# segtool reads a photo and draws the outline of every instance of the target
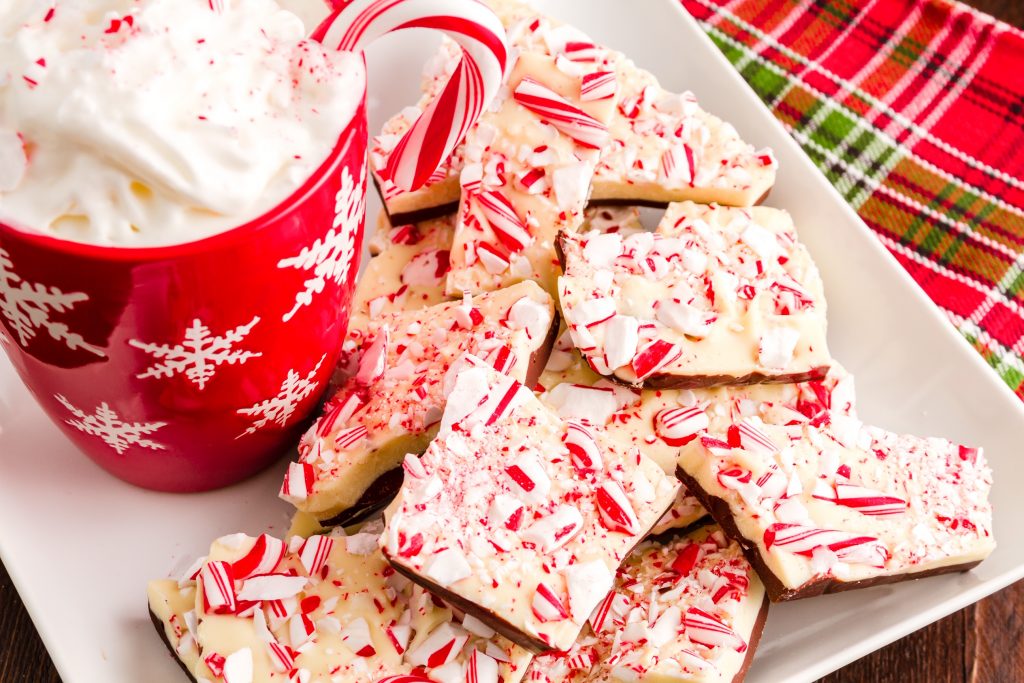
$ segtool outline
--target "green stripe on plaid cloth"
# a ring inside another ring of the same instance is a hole
[[[1024,398],[1024,80],[1024,33],[963,5],[939,0],[681,0],[727,57],[887,247],[1015,392]]]

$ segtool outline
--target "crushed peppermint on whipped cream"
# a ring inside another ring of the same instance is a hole
[[[274,0],[233,0],[214,12],[206,0],[62,0],[56,3],[7,1],[0,15],[0,168],[0,220],[72,240],[103,245],[150,246],[187,242],[221,232],[254,219],[282,202],[323,164],[364,97],[365,72],[361,57],[328,49],[305,38],[310,28]]]

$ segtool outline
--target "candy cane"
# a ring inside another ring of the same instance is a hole
[[[385,177],[403,190],[410,191],[422,186],[462,139],[494,97],[502,83],[508,56],[505,32],[499,19],[483,3],[467,0],[354,0],[336,11],[317,28],[311,37],[339,50],[359,51],[381,35],[408,28],[429,28],[442,31],[458,43],[463,51],[462,59],[443,90],[396,145],[384,170]]]

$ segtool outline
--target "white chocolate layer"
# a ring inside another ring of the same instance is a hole
[[[749,656],[750,640],[764,601],[765,589],[744,557],[738,544],[728,540],[718,527],[708,526],[665,544],[645,542],[631,554],[618,573],[615,589],[590,618],[587,631],[568,652],[536,657],[529,670],[527,680],[542,683],[635,683],[731,683]]]
[[[467,366],[456,378],[438,436],[420,459],[408,458],[402,491],[387,511],[387,526],[381,542],[391,562],[418,580],[439,586],[459,597],[482,618],[493,617],[495,627],[537,649],[565,649],[572,645],[592,610],[607,594],[620,563],[669,506],[680,485],[635,448],[623,445],[599,431],[561,420],[522,386],[468,357]]]
[[[632,235],[564,233],[560,236],[566,271],[559,281],[560,305],[577,347],[598,372],[638,385],[649,379],[685,386],[725,384],[752,378],[762,381],[822,373],[831,362],[826,343],[825,301],[820,276],[806,249],[799,243],[788,213],[761,207],[743,209],[685,202],[670,205],[656,232]]]
[[[772,573],[790,590],[818,580],[852,581],[920,572],[981,560],[993,551],[992,514],[988,496],[993,478],[981,451],[939,439],[902,436],[861,424],[855,417],[831,414],[817,426],[802,421],[786,426],[766,425],[755,416],[739,419],[717,434],[705,433],[682,448],[679,465],[708,495],[724,500],[741,534],[754,546]]]
[[[231,683],[267,683],[297,681],[308,683],[365,683],[385,676],[419,671],[437,681],[464,680],[471,658],[495,670],[508,683],[522,680],[532,655],[500,636],[496,636],[461,618],[450,608],[393,571],[378,550],[376,532],[348,536],[338,531],[329,536],[313,536],[307,541],[294,537],[289,543],[268,537],[227,536],[213,543],[209,556],[197,564],[197,577],[151,581],[148,588],[150,608],[163,625],[170,644],[187,670],[198,680]],[[224,581],[224,595],[230,595],[234,606],[213,608],[205,592],[215,590],[203,584],[215,577]],[[254,554],[265,558],[258,575],[244,578],[241,569]],[[249,677],[239,672],[239,667],[252,669]]]
[[[299,461],[290,468],[281,497],[323,521],[353,506],[376,479],[399,465],[406,453],[421,453],[435,433],[444,403],[443,382],[450,366],[466,352],[483,356],[515,378],[525,381],[533,355],[541,352],[553,323],[553,303],[548,295],[533,283],[524,283],[462,301],[442,303],[426,309],[391,313],[373,320],[360,350],[360,367],[380,364],[368,377],[358,370],[325,406],[323,415],[304,435],[299,447]]]
[[[445,301],[444,284],[449,268],[450,247],[454,228],[454,215],[443,218],[391,228],[387,223],[379,228],[373,240],[379,253],[368,261],[354,291],[347,337],[359,343],[365,334],[370,322],[390,313],[422,309]]]

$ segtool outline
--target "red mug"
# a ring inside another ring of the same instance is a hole
[[[21,378],[48,415],[84,453],[115,476],[145,488],[178,492],[202,491],[232,484],[265,468],[297,441],[328,382],[345,336],[349,306],[360,255],[365,215],[367,130],[364,100],[326,161],[296,192],[269,212],[245,224],[201,240],[171,246],[123,248],[76,243],[0,221],[0,342]],[[430,108],[407,135],[404,155],[391,170],[396,182],[411,188],[421,183],[456,144],[499,88],[505,65],[504,33],[497,18],[476,0],[358,0],[342,5],[312,36],[338,49],[355,50],[382,33],[412,26],[442,29],[464,46],[464,60],[434,108]]]

